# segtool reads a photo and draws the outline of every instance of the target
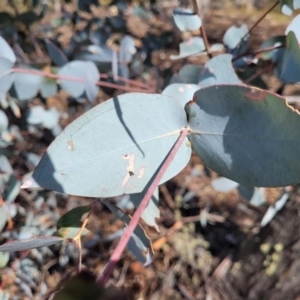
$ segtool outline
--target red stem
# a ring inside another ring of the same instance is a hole
[[[234,49],[235,49],[240,46],[240,45],[244,39],[252,33],[252,32],[263,19],[278,5],[280,1],[278,0],[255,22],[246,34],[242,37],[240,41]]]
[[[188,129],[184,128],[181,132],[181,134],[168,155],[163,165],[160,169],[149,188],[136,211],[135,212],[125,232],[121,238],[102,274],[97,278],[97,283],[104,286],[113,270],[116,264],[120,259],[123,252],[128,243],[128,242],[134,231],[139,222],[141,215],[148,204],[155,190],[158,186],[161,180],[167,169],[173,160],[180,147],[188,133]]]
[[[260,18],[255,22],[249,30],[248,33],[245,34],[241,40],[242,40],[246,37],[248,36],[246,35],[250,35],[250,34],[263,19],[278,5],[280,1],[276,1]]]
[[[134,80],[126,78],[119,76],[117,76],[117,80],[123,81],[123,82],[131,84],[137,86],[147,89],[154,89],[156,88],[151,85],[147,84]],[[100,74],[100,78],[108,78],[110,77],[106,74]]]
[[[47,72],[28,69],[16,68],[12,68],[9,73],[5,74],[6,75],[12,72],[22,73],[29,74],[38,75],[50,78],[57,79],[62,79],[77,82],[84,82],[83,78],[68,76],[64,76]],[[107,82],[99,81],[94,84],[101,86],[117,89],[130,92],[154,92],[153,88],[149,86],[148,85],[148,89],[144,89],[142,90],[133,88]],[[133,82],[130,79],[131,83]]]
[[[243,57],[250,54],[254,56],[255,57],[259,54],[270,51],[286,47],[285,43],[284,45],[283,43],[282,45],[266,47],[266,48],[259,49],[253,52],[247,51],[237,56],[233,59],[232,58],[232,62],[234,62]]]

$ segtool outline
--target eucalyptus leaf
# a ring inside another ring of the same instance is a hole
[[[13,169],[7,157],[3,155],[0,155],[0,173],[9,174],[13,174]]]
[[[186,57],[194,55],[199,54],[205,50],[206,49],[205,46],[203,39],[200,37],[193,37],[179,44],[179,55],[171,55],[170,58],[174,60],[178,59],[182,59]]]
[[[151,198],[149,203],[143,212],[141,216],[141,217],[149,226],[153,226],[159,233],[159,228],[156,222],[156,218],[160,218],[159,203],[159,193],[157,188]],[[137,209],[139,205],[147,191],[146,189],[146,191],[136,194],[132,194],[131,193],[130,198],[134,205],[136,209]]]
[[[133,37],[129,35],[125,35],[121,40],[120,42],[120,46],[119,59],[120,63],[126,63],[131,62],[132,58],[132,57],[136,52],[136,50]]]
[[[6,41],[1,35],[0,38],[0,57],[6,59],[12,63],[12,66],[16,61],[16,57],[13,51],[9,45]]]
[[[112,60],[112,72],[114,81],[117,81],[118,79],[118,59],[117,52],[115,51],[113,51]]]
[[[300,43],[300,14],[298,14],[292,21],[288,26],[286,29],[285,33],[287,36],[289,32],[292,31],[293,31],[297,39],[298,43]],[[299,2],[300,4],[300,1]]]
[[[259,48],[259,49],[263,49],[275,46],[275,45],[279,46],[280,45],[284,45],[286,41],[286,37],[285,35],[281,35],[279,36],[275,36],[270,38],[263,42]],[[272,58],[272,54],[273,50],[271,50],[269,51],[264,52],[261,54],[261,58],[265,60],[271,60]]]
[[[1,269],[7,266],[9,260],[10,254],[9,252],[0,252],[0,269]],[[0,295],[1,297],[1,293]]]
[[[294,32],[290,31],[287,36],[286,41],[286,49],[284,53],[281,68],[279,79],[284,83],[296,83],[300,82],[300,50],[297,39]]]
[[[152,244],[149,238],[146,233],[140,225],[137,225],[132,236],[131,237],[129,242],[127,246],[141,263],[143,263],[145,266],[151,263],[153,259],[153,251]],[[110,209],[113,214],[126,224],[128,225],[131,221],[131,217],[123,212],[118,207],[114,205],[108,200],[102,200],[103,203]]]
[[[280,4],[282,13],[286,15],[291,15],[293,12],[293,10],[300,9],[300,0],[280,0]]]
[[[92,62],[99,68],[100,72],[106,72],[110,71],[111,67],[112,57],[113,50],[105,46],[91,45],[87,47],[87,49],[81,52],[77,55],[75,56],[75,60],[78,61],[88,61]]]
[[[83,81],[73,81],[65,79],[61,79],[60,82],[61,87],[66,90],[69,94],[75,98],[79,98],[81,96],[86,92],[87,96],[90,101],[94,101],[96,94],[97,96],[98,88],[96,87],[96,83],[98,80],[100,75],[97,68],[93,62],[87,62],[75,60],[64,65],[60,70],[58,74],[63,77],[75,77]]]
[[[84,236],[88,234],[89,232],[89,230],[85,228],[81,231],[81,233],[80,230],[80,228],[76,227],[63,227],[57,230],[57,235],[65,239],[71,239],[75,238],[80,232],[80,235],[80,236]]]
[[[38,105],[36,106],[31,107],[29,111],[26,119],[27,123],[33,125],[37,125],[42,124],[45,112],[44,106]]]
[[[62,228],[74,227],[77,228],[77,232],[79,227],[80,228],[82,224],[81,218],[82,218],[84,214],[90,211],[91,207],[90,205],[87,206],[82,206],[76,207],[72,209],[65,214],[58,220],[57,224],[57,228],[58,230]]]
[[[14,201],[19,194],[21,185],[20,180],[18,180],[12,173],[9,177],[7,184],[6,182],[6,187],[3,197],[7,203],[12,202]]]
[[[16,73],[15,75],[14,86],[18,100],[30,100],[34,98],[37,94],[43,81],[44,80],[42,76],[26,73]],[[31,70],[35,71],[39,71],[39,70],[27,67],[28,66],[23,66],[24,69],[28,69],[28,72],[32,71]]]
[[[56,126],[58,125],[59,121],[59,113],[56,108],[52,107],[44,112],[44,116],[42,124],[44,127],[51,130],[52,129]]]
[[[61,66],[65,65],[68,61],[67,57],[65,55],[54,43],[47,39],[45,41],[46,48],[49,55],[51,59],[57,66]]]
[[[111,197],[120,195],[124,193],[138,193],[142,191],[153,177],[180,135],[181,130],[186,126],[186,115],[178,101],[173,98],[164,95],[154,94],[128,93],[109,100],[91,109],[68,126],[54,141],[47,150],[35,171],[32,178],[23,184],[23,188],[35,187],[39,186],[59,192],[90,197]],[[161,183],[173,177],[184,168],[190,158],[191,150],[186,138],[175,159],[164,175]],[[154,149],[161,149],[155,152]]]
[[[44,236],[37,236],[33,238],[28,240],[18,240],[6,243],[1,245],[0,248],[0,252],[10,252],[23,251],[41,247],[48,246],[58,243],[62,242],[63,238],[55,236],[50,236],[48,237]]]
[[[195,93],[194,102],[190,102],[185,108],[188,115],[188,125],[191,131],[189,138],[195,151],[206,165],[221,175],[239,183],[249,186],[264,187],[272,187],[292,185],[300,182],[300,163],[298,156],[300,149],[300,131],[294,129],[300,127],[300,117],[298,112],[288,106],[284,98],[270,92],[251,87],[235,85],[221,85],[200,89]]]
[[[11,87],[13,83],[15,78],[15,74],[14,73],[10,73],[13,66],[13,63],[9,60],[6,58],[0,57],[0,97],[4,97],[4,95],[8,92]]]
[[[211,59],[206,63],[204,68],[202,69],[200,74],[198,83],[200,87],[204,87],[216,84],[236,84],[240,83],[240,81],[234,70],[232,66],[232,55],[228,54],[221,54]]]
[[[202,67],[198,65],[188,64],[186,64],[180,69],[179,74],[179,75],[183,82],[181,83],[192,84],[198,84],[199,80],[200,73],[202,69]]]
[[[173,15],[174,21],[179,30],[184,31],[192,31],[196,30],[200,28],[202,24],[202,22],[199,16],[195,13],[188,9],[182,8],[177,8],[173,11]]]
[[[5,208],[4,205],[1,205],[0,208],[0,231],[1,233],[4,228],[8,219],[8,213]]]
[[[238,183],[227,178],[223,177],[219,177],[211,181],[211,184],[213,188],[217,191],[222,192],[229,192],[237,188],[239,185]]]
[[[3,110],[0,110],[0,133],[1,133],[7,130],[9,122],[7,116]]]
[[[261,227],[265,227],[276,215],[285,205],[289,198],[290,194],[289,192],[284,192],[281,196],[274,204],[269,207],[263,218],[261,222]]]
[[[242,46],[242,50],[239,50],[242,52],[246,50],[245,47],[247,48],[248,40],[249,37],[247,36],[248,32],[248,28],[246,24],[244,24],[239,27],[233,26],[232,26],[227,30],[223,38],[223,42],[227,48],[231,51],[232,51],[240,45],[245,43],[246,44]]]
[[[183,109],[187,102],[188,102],[192,100],[195,92],[200,89],[200,86],[196,84],[181,84],[175,83],[168,86],[163,90],[162,94],[165,95],[170,96],[178,100],[181,104]]]
[[[39,88],[42,96],[45,98],[51,97],[52,96],[58,93],[58,87],[55,80],[44,79],[40,84]]]

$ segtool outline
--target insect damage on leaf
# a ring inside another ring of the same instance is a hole
[[[139,179],[142,178],[145,172],[145,167],[143,167],[139,170],[138,177]]]
[[[68,150],[73,151],[74,149],[74,145],[72,140],[68,140],[67,145],[68,143]]]
[[[134,175],[134,165],[135,155],[133,154],[126,154],[122,156],[123,159],[128,160],[129,160],[127,168],[126,167],[127,172],[123,180],[122,181],[122,188],[124,188],[124,187],[128,181],[130,177]]]
[[[266,92],[263,90],[256,88],[249,88],[244,94],[245,98],[256,101],[262,101],[264,100],[266,96]]]

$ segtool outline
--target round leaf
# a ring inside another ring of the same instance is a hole
[[[8,263],[10,255],[9,252],[0,252],[0,269],[4,268]],[[2,293],[1,291],[0,295],[1,297]]]
[[[202,67],[198,65],[188,64],[186,64],[180,69],[179,74],[179,75],[183,81],[183,83],[192,84],[198,84],[200,73],[202,69]]]
[[[279,79],[284,83],[295,83],[300,82],[300,49],[295,35],[293,31],[290,31],[287,36],[286,41],[286,50],[284,51],[282,65],[278,68],[280,68],[280,74]]]
[[[50,129],[52,129],[59,124],[59,113],[56,108],[53,107],[48,110],[47,109],[44,113],[44,116],[42,124],[45,128]]]
[[[184,31],[191,31],[196,30],[200,28],[202,24],[202,22],[199,16],[190,10],[188,9],[181,8],[177,8],[173,11],[173,15],[174,21],[179,30]]]
[[[263,227],[267,225],[276,215],[285,205],[286,203],[289,199],[290,193],[288,192],[286,192],[281,195],[281,196],[274,204],[269,207],[263,218],[261,222],[261,227]]]
[[[79,98],[85,91],[90,101],[96,95],[95,88],[95,83],[99,78],[99,74],[96,66],[92,62],[76,61],[72,61],[72,62],[65,64],[60,70],[58,74],[63,77],[63,76],[68,77],[76,77],[83,80],[82,82],[70,81],[71,80],[61,79],[60,82],[62,88],[66,90],[69,94],[75,98]]]
[[[239,185],[238,183],[227,178],[223,177],[218,177],[220,178],[213,179],[211,183],[213,187],[216,191],[223,192],[229,192],[237,188]]]
[[[36,106],[31,107],[28,113],[28,115],[26,119],[27,123],[33,125],[38,125],[42,123],[44,118],[45,112],[44,106],[38,105]]]
[[[45,188],[69,194],[93,197],[110,197],[120,195],[124,193],[139,193],[144,189],[156,172],[179,136],[181,129],[186,126],[186,115],[178,101],[167,96],[155,94],[128,93],[118,96],[99,105],[90,110],[72,123],[57,137],[47,150],[33,175],[33,179],[28,180],[22,187],[32,187],[34,181],[39,185]],[[188,163],[191,153],[190,143],[184,143],[181,147],[177,156],[165,174],[162,181],[165,181],[177,174]]]
[[[1,205],[0,208],[0,231],[1,233],[4,228],[6,224],[8,217],[8,213],[5,209],[4,205]]]
[[[192,133],[189,137],[193,147],[206,165],[223,176],[245,185],[252,186],[267,186],[271,187],[292,185],[300,182],[300,163],[299,159],[300,143],[300,118],[299,113],[287,105],[284,98],[270,92],[245,86],[231,85],[221,85],[200,89],[195,94],[194,101],[189,103],[186,107],[189,121],[188,125]]]
[[[17,96],[18,100],[30,100],[36,96],[38,92],[43,81],[43,77],[38,75],[29,74],[23,73],[16,73],[15,76],[14,86]],[[31,69],[37,71],[39,71],[35,69]],[[30,69],[32,68],[28,68],[26,69]]]
[[[110,70],[111,66],[112,56],[113,50],[105,46],[91,45],[89,46],[88,46],[86,50],[76,55],[75,59],[77,60],[86,61],[94,62],[101,72],[107,72]]]
[[[62,66],[68,62],[68,60],[64,53],[52,42],[50,40],[46,39],[45,42],[46,48],[49,55],[52,61],[58,66]]]
[[[199,81],[199,85],[202,87],[208,86],[216,84],[236,84],[240,83],[240,81],[234,70],[232,66],[232,56],[229,54],[222,54],[213,58],[206,63],[200,74]]]
[[[5,155],[0,155],[0,173],[5,174],[13,174],[13,169],[8,159]]]
[[[177,59],[181,59],[189,56],[198,54],[202,52],[206,49],[205,46],[203,39],[199,37],[193,37],[188,40],[181,43],[180,42],[179,49],[179,55],[171,55],[170,58],[174,60]]]
[[[260,49],[262,49],[275,46],[276,45],[281,45],[285,44],[286,38],[286,36],[284,35],[279,35],[281,36],[276,36],[269,39],[265,41],[261,44]],[[265,60],[271,60],[272,58],[272,51],[273,53],[272,49],[271,51],[264,52],[261,54],[261,58]]]
[[[6,130],[7,130],[9,122],[7,116],[4,111],[0,110],[0,133]]]
[[[231,50],[235,49],[241,42],[243,42],[245,36],[248,32],[248,28],[246,24],[244,24],[239,27],[233,26],[232,26],[227,30],[223,38],[223,43]]]
[[[286,15],[290,15],[294,12],[292,11],[300,8],[300,0],[281,0],[280,3],[282,13]]]
[[[199,89],[200,89],[199,85],[193,84],[179,84],[175,83],[168,86],[163,90],[162,94],[173,97],[174,98],[178,100],[181,104],[184,109],[185,104],[193,99],[193,96],[195,92]]]
[[[15,75],[14,73],[9,73],[13,66],[13,63],[7,59],[2,57],[0,57],[0,97],[1,97],[6,93],[8,92],[12,85],[14,81]]]
[[[300,14],[296,16],[289,25],[286,29],[285,33],[286,35],[291,31],[293,31],[294,32],[296,37],[298,41],[299,44],[300,42]]]
[[[6,41],[1,35],[0,37],[0,57],[4,58],[8,60],[13,64],[16,62],[16,58],[14,53],[10,46],[9,45]]]
[[[98,86],[94,83],[99,80],[100,75],[97,68],[95,64],[91,62],[86,62],[85,68],[86,72],[85,82],[84,80],[84,82],[86,95],[89,101],[93,103],[94,103],[95,100],[98,94],[99,90]]]
[[[58,87],[55,81],[54,80],[44,79],[41,83],[39,88],[41,92],[41,95],[45,98],[51,97],[52,96],[58,93]]]
[[[132,60],[132,56],[136,53],[136,49],[134,44],[134,40],[130,35],[125,35],[121,40],[120,42],[120,46],[119,59],[121,63],[127,63],[131,61]]]

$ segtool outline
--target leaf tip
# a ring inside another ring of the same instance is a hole
[[[21,189],[36,188],[40,188],[40,187],[36,181],[31,177],[23,183],[20,187]]]

